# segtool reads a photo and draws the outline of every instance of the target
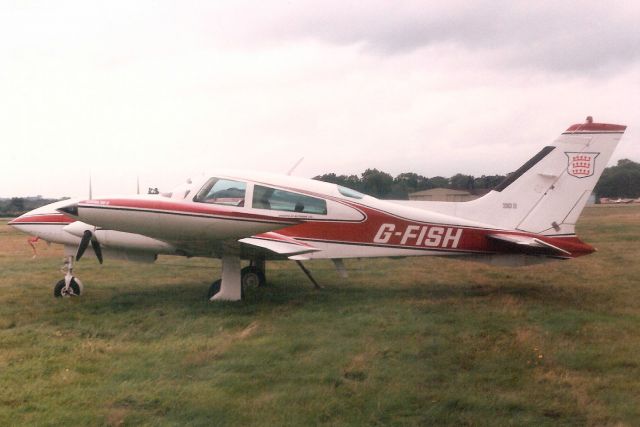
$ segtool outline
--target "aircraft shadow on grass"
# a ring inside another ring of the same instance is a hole
[[[520,283],[493,285],[468,283],[403,285],[402,287],[380,287],[345,283],[341,284],[329,283],[326,289],[314,290],[304,279],[285,283],[281,281],[245,291],[243,302],[229,302],[218,306],[224,310],[241,313],[248,311],[267,311],[271,308],[285,306],[300,307],[327,306],[337,310],[373,304],[393,305],[429,303],[425,307],[429,305],[465,303],[481,299],[495,299],[496,304],[500,304],[503,297],[510,297],[525,304],[531,304],[584,306],[597,301],[600,297],[598,292],[585,286],[575,289],[549,284]],[[114,288],[113,292],[103,288],[98,296],[87,298],[88,305],[96,304],[100,310],[115,312],[125,312],[131,310],[175,309],[188,308],[205,313],[219,310],[208,304],[200,282],[193,282],[182,284],[168,283],[138,288],[133,285],[124,289]]]

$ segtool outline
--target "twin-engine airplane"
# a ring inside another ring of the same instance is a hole
[[[31,211],[11,221],[9,225],[46,241],[64,244],[66,275],[54,288],[54,296],[81,295],[82,283],[73,274],[73,265],[90,245],[101,263],[104,256],[154,262],[158,254],[222,258],[222,279],[214,282],[209,289],[209,300],[240,300],[245,286],[265,284],[265,260],[296,260],[315,285],[312,276],[300,261],[331,258],[340,273],[346,273],[341,259],[350,258],[435,255],[477,260],[500,265],[525,265],[552,260],[569,259],[592,253],[595,249],[575,236],[575,224],[626,127],[619,125],[594,123],[589,116],[586,123],[571,126],[551,145],[545,147],[503,182],[482,198],[466,202],[384,201],[335,184],[288,176],[223,171],[199,182],[189,183],[167,194],[60,201]],[[241,260],[249,260],[249,265],[241,269]]]

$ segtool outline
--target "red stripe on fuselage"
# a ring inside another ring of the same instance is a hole
[[[594,252],[594,248],[584,243],[574,236],[560,237],[546,237],[538,234],[506,230],[434,223],[422,222],[399,216],[355,202],[341,200],[328,196],[324,198],[338,201],[362,212],[366,218],[361,221],[336,221],[330,222],[320,219],[300,219],[275,216],[277,211],[271,216],[243,212],[247,208],[188,202],[179,202],[168,200],[108,199],[97,201],[82,201],[81,206],[112,209],[127,209],[171,214],[204,215],[234,220],[276,222],[295,224],[278,230],[275,233],[294,239],[340,243],[344,244],[395,247],[406,249],[438,250],[448,252],[514,253],[514,248],[501,242],[486,238],[488,234],[500,233],[521,236],[534,237],[571,253],[570,258]],[[258,237],[269,238],[263,234]]]
[[[594,251],[593,247],[582,242],[574,236],[562,237],[546,237],[537,234],[505,230],[477,228],[452,224],[427,223],[398,217],[378,210],[359,205],[360,209],[364,211],[367,217],[365,221],[357,223],[337,223],[331,224],[315,221],[309,221],[279,230],[276,232],[296,239],[358,245],[394,247],[406,249],[437,250],[452,252],[514,253],[513,246],[506,245],[486,237],[497,232],[521,236],[534,237],[570,252],[572,257],[589,254]]]

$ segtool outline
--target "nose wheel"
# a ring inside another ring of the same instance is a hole
[[[55,284],[54,289],[54,297],[59,298],[72,297],[81,295],[83,288],[82,282],[77,277],[73,276],[73,256],[66,256],[64,262],[62,269],[66,276]]]
[[[54,288],[54,297],[58,298],[73,297],[81,295],[82,287],[81,282],[76,277],[71,277],[71,279],[67,285],[65,278],[57,282]]]

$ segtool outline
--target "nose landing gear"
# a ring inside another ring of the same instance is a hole
[[[56,283],[54,287],[54,297],[58,298],[67,297],[80,296],[82,292],[83,288],[82,282],[77,277],[73,276],[73,267],[74,257],[71,255],[65,256],[63,265],[61,269],[65,274],[65,277]]]

